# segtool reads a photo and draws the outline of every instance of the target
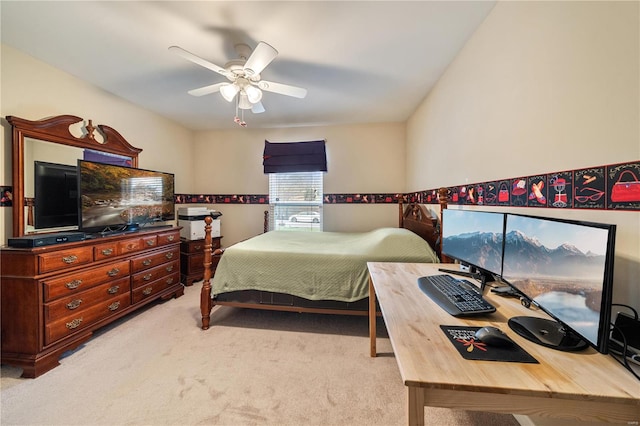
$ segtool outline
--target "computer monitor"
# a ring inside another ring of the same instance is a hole
[[[502,271],[504,217],[503,213],[468,210],[444,209],[443,213],[442,226],[443,233],[442,240],[442,254],[458,261],[462,264],[470,267],[470,272],[476,274],[476,277],[484,283],[494,280],[494,276],[500,276]]]
[[[505,239],[502,279],[516,289],[554,320],[526,316],[511,318],[508,324],[515,332],[536,343],[562,350],[579,350],[591,346],[600,352],[607,353],[611,306],[615,235],[615,225],[506,214]]]

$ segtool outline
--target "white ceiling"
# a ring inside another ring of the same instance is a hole
[[[227,102],[217,93],[197,98],[187,94],[188,90],[224,81],[224,77],[167,51],[169,46],[177,45],[218,65],[237,58],[233,45],[242,42],[254,48],[259,41],[266,41],[279,51],[279,55],[262,73],[263,79],[307,88],[308,94],[304,100],[265,92],[262,102],[266,110],[263,114],[244,113],[249,127],[264,127],[405,121],[417,107],[494,5],[496,1],[357,1],[353,2],[321,1],[278,2],[270,1],[119,1],[43,2],[2,0],[0,4],[2,42],[107,91],[195,130],[234,128],[235,104]]]

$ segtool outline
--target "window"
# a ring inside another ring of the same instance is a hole
[[[323,171],[315,171],[311,172],[269,173],[269,189],[270,217],[269,226],[270,230],[291,230],[322,231],[323,215],[322,207],[323,199]]]

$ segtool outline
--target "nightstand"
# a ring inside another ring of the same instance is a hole
[[[203,279],[204,273],[204,239],[194,240],[189,240],[181,238],[180,248],[181,270],[181,281],[186,286],[192,286],[193,282]],[[220,241],[222,237],[214,237],[212,240],[212,251],[221,247]],[[212,256],[212,266],[211,264],[212,275],[214,274],[220,255]]]

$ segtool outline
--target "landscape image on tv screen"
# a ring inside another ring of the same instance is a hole
[[[532,299],[553,316],[566,324],[585,338],[594,343],[598,341],[598,331],[603,292],[605,284],[606,259],[609,233],[608,229],[544,219],[512,215],[507,215],[503,271],[503,278],[513,286]]]
[[[81,216],[82,228],[94,228],[133,224],[142,224],[151,222],[173,220],[175,216],[174,193],[174,178],[173,174],[79,160],[79,178],[81,205]]]

